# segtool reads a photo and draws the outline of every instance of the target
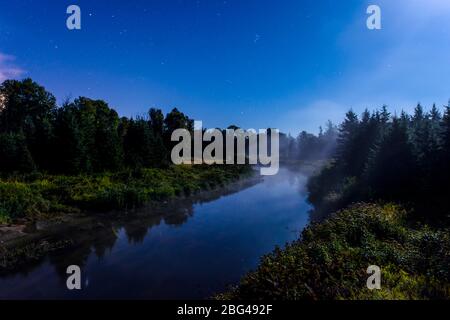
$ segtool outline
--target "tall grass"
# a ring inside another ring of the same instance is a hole
[[[450,264],[450,238],[448,230],[434,230],[423,226],[413,227],[408,224],[405,218],[405,211],[400,207],[392,204],[378,205],[361,203],[340,211],[320,224],[314,224],[303,231],[301,239],[271,253],[263,258],[258,268],[244,277],[236,288],[218,297],[222,299],[247,300],[287,300],[371,299],[450,299],[450,272],[448,268]],[[378,265],[381,269],[381,290],[369,290],[365,284],[369,275],[365,272],[370,265]]]
[[[64,176],[56,176],[41,174],[16,177],[0,180],[0,223],[6,223],[16,219],[25,218],[32,219],[36,217],[81,210],[91,211],[106,211],[116,209],[132,209],[140,206],[149,201],[167,199],[176,196],[189,195],[199,191],[223,185],[250,173],[251,169],[247,166],[172,166],[164,169],[153,168],[94,175]]]

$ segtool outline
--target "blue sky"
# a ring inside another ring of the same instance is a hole
[[[49,0],[3,1],[0,5],[0,79],[31,77],[56,95],[59,101],[80,96],[104,99],[122,115],[132,116],[144,114],[149,107],[160,107],[166,112],[176,106],[196,120],[203,120],[206,127],[222,127],[235,124],[245,128],[275,127],[294,134],[303,129],[314,131],[328,119],[339,122],[349,107],[361,112],[364,108],[374,109],[386,103],[393,110],[410,110],[420,101],[428,108],[435,101],[439,107],[445,105],[450,97],[450,0],[348,0],[342,1],[320,0],[227,0],[95,1],[89,0],[53,1]],[[366,28],[366,9],[369,4],[378,4],[382,11],[382,30],[371,31]],[[66,28],[66,8],[71,4],[79,4],[82,14],[82,30],[70,31]]]

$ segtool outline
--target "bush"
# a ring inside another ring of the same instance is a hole
[[[272,253],[262,258],[260,266],[242,279],[238,287],[217,297],[223,299],[277,300],[314,299],[426,299],[433,298],[450,299],[450,277],[448,272],[450,245],[448,231],[433,231],[425,227],[417,229],[410,228],[405,221],[406,211],[394,204],[381,205],[365,204],[361,203],[340,211],[322,223],[312,225],[304,230],[301,239],[288,245],[283,249],[278,248]],[[369,291],[366,286],[367,275],[366,270],[369,265],[379,265],[382,270],[382,290]]]
[[[0,182],[0,215],[4,217],[6,216],[12,219],[27,217],[31,217],[42,212],[48,212],[50,208],[50,202],[42,197],[39,190],[35,190],[32,186],[24,183],[16,182]]]
[[[217,185],[234,180],[251,173],[251,168],[247,166],[173,166],[163,169],[153,168],[149,169],[129,170],[111,174],[107,173],[94,175],[64,176],[55,176],[40,174],[29,174],[21,177],[17,176],[6,181],[0,181],[0,224],[4,224],[11,220],[19,218],[28,218],[32,219],[38,216],[51,215],[82,210],[89,211],[107,211],[117,209],[133,209],[153,200],[157,201],[166,199],[179,195],[189,195],[207,188],[211,185]]]

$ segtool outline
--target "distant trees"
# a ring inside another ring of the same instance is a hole
[[[115,171],[125,168],[148,167],[159,167],[167,165],[169,157],[170,139],[171,133],[178,128],[193,130],[193,121],[177,109],[173,109],[165,118],[161,110],[150,108],[147,118],[130,119],[125,117],[120,118],[115,110],[109,107],[106,102],[82,97],[58,107],[54,96],[29,78],[22,81],[7,80],[0,87],[1,106],[0,111],[0,173],[42,171],[69,174]]]
[[[154,127],[146,119],[138,119],[134,120],[132,119],[128,121],[126,132],[123,136],[123,142],[126,166],[131,168],[138,167],[158,167],[165,164],[167,161],[166,149],[164,145],[161,133],[164,131],[154,131]]]
[[[337,127],[329,120],[326,125],[326,129],[324,133],[322,126],[320,129],[319,134],[317,135],[303,131],[295,138],[290,135],[280,134],[280,160],[287,160],[306,161],[323,160],[328,159],[334,152],[338,135]]]
[[[428,113],[419,104],[411,116],[403,112],[398,116],[392,116],[385,107],[373,112],[366,111],[359,117],[351,110],[347,113],[344,121],[338,128],[330,122],[316,135],[302,131],[296,138],[280,133],[280,160],[313,160],[332,159],[320,175],[311,179],[309,183],[311,201],[316,204],[324,200],[329,207],[365,200],[396,200],[414,205],[417,210],[425,216],[443,218],[447,217],[449,205],[447,200],[450,196],[450,106],[445,107],[442,114],[435,105]],[[119,116],[106,102],[82,97],[58,107],[54,96],[29,78],[22,81],[6,80],[0,87],[0,173],[6,174],[38,171],[67,174],[91,173],[143,167],[161,167],[168,164],[173,143],[169,140],[173,131],[182,128],[193,131],[194,121],[175,108],[165,116],[160,109],[150,109],[147,116],[134,119]]]

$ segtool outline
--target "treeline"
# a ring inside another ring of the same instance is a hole
[[[435,105],[427,112],[418,104],[412,116],[404,112],[399,115],[391,115],[386,107],[374,112],[365,111],[360,118],[353,111],[349,111],[344,122],[340,125],[336,151],[330,164],[317,176],[309,181],[310,199],[322,212],[330,212],[344,207],[351,203],[361,201],[396,201],[410,206],[413,212],[423,218],[445,220],[448,216],[450,190],[448,184],[450,177],[450,107],[445,107],[443,115]]]
[[[175,108],[165,116],[160,109],[150,109],[147,115],[135,118],[119,117],[118,113],[104,101],[81,97],[71,102],[66,102],[61,106],[57,105],[55,97],[43,87],[29,79],[23,81],[7,80],[0,87],[0,173],[14,173],[45,172],[53,174],[68,174],[114,172],[130,168],[156,168],[165,167],[170,164],[170,153],[174,144],[170,139],[173,131],[182,128],[192,131],[194,126],[193,120]],[[280,160],[320,160],[328,158],[336,146],[337,129],[330,121],[324,132],[321,127],[319,135],[303,132],[296,138],[280,133]],[[227,129],[240,129],[233,125]],[[246,144],[246,156],[248,152],[248,138]],[[226,143],[224,139],[223,146],[225,155]]]
[[[135,118],[120,117],[106,102],[82,97],[57,107],[55,97],[29,78],[22,81],[7,80],[0,87],[0,225],[22,220],[52,219],[66,213],[93,212],[119,210],[123,213],[141,206],[150,201],[160,201],[179,196],[188,196],[203,190],[215,189],[252,174],[251,166],[206,166],[179,166],[171,165],[170,153],[175,142],[171,141],[172,131],[181,128],[193,131],[194,125],[193,120],[175,108],[165,116],[159,109],[150,109],[146,116]]]
[[[286,161],[307,161],[324,160],[328,159],[335,151],[338,134],[338,128],[329,120],[324,131],[322,127],[319,128],[319,133],[317,135],[303,131],[295,138],[290,135],[280,134],[280,159]]]
[[[134,119],[122,117],[104,101],[81,97],[72,102],[66,102],[61,107],[57,106],[55,97],[41,86],[29,79],[23,81],[7,80],[0,87],[0,172],[7,173],[15,172],[24,173],[39,171],[62,174],[92,173],[119,170],[124,168],[159,167],[167,165],[170,159],[170,137],[173,130],[180,128],[193,130],[193,120],[175,108],[165,116],[160,109],[150,109],[147,116]]]
[[[402,112],[399,116],[390,114],[386,107],[373,112],[365,111],[359,118],[353,111],[349,111],[339,129],[335,151],[325,168],[308,182],[309,200],[314,204],[313,219],[321,223],[312,223],[303,231],[300,239],[263,257],[258,268],[242,278],[238,286],[215,298],[233,300],[357,300],[450,299],[450,280],[449,265],[450,235],[448,227],[450,188],[450,107],[446,107],[442,114],[435,105],[428,113],[418,104],[413,115]],[[367,290],[367,270],[370,265],[380,266],[382,270],[382,285],[380,290]]]

